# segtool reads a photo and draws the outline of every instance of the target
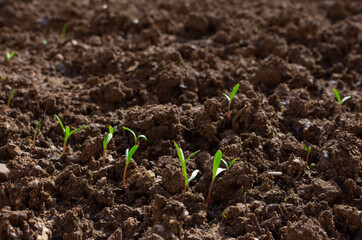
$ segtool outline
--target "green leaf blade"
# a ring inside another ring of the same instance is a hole
[[[338,89],[333,88],[333,91],[336,97],[339,104],[340,106],[342,104],[341,101],[340,95],[339,94],[337,90]]]
[[[195,155],[199,152],[201,151],[199,150],[196,151],[189,156],[185,161],[186,162]]]
[[[138,139],[142,138],[143,139],[146,141],[148,141],[147,137],[144,135],[140,135],[136,138]]]
[[[135,140],[136,141],[137,141],[137,137],[133,130],[131,130],[131,129],[126,127],[122,127],[123,129],[130,132],[133,136]]]
[[[236,84],[234,87],[232,92],[230,96],[230,102],[231,102],[237,92],[239,88],[239,84]]]
[[[85,128],[89,126],[90,125],[85,125],[81,127],[70,132],[70,135],[74,134],[76,132]]]
[[[229,165],[229,168],[233,165],[236,160],[236,158],[232,160]]]
[[[55,116],[59,123],[64,133],[65,133],[65,129],[62,122],[59,117],[55,114]]]
[[[212,179],[214,180],[216,178],[218,169],[221,161],[222,155],[221,149],[220,151],[219,149],[215,155],[213,165],[213,175]]]
[[[13,51],[7,54],[7,60],[11,60],[12,59],[14,55],[14,51]]]
[[[106,136],[103,142],[103,146],[104,150],[106,149],[108,144],[108,140],[109,134],[106,134]]]
[[[127,155],[126,153],[126,165],[128,165],[133,155],[139,146],[140,145],[134,145],[129,151]],[[128,148],[126,151],[127,153]]]

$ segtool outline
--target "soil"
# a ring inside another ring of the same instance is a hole
[[[0,239],[74,240],[81,239],[238,239],[283,240],[314,239],[362,239],[362,180],[361,176],[362,130],[362,5],[360,0],[283,1],[271,0],[236,1],[232,0],[137,0],[131,1],[79,0],[46,1],[24,0],[0,0],[0,7],[0,77],[0,164]],[[181,168],[174,145],[175,140],[187,156],[196,150],[202,150],[187,162],[189,175],[197,168],[200,172],[187,189],[183,202],[180,188]],[[219,148],[223,153],[223,159],[228,162],[236,158],[235,164],[216,178],[209,206],[204,205],[211,182],[213,157]],[[121,128],[126,125],[137,133],[147,135],[148,141],[140,140],[139,147],[128,166],[125,190],[122,185],[126,149],[134,146],[133,136]],[[69,138],[66,153],[62,154],[64,134],[53,114],[58,115],[71,130],[89,124]],[[102,167],[103,141],[109,125],[118,126],[107,150],[106,166]],[[230,124],[227,118],[228,103],[223,93],[229,94],[237,83],[241,86],[231,104]],[[342,97],[352,96],[339,107],[332,88],[337,88]],[[33,130],[41,118],[42,124],[33,153]],[[9,92],[15,87],[14,96],[7,107]],[[311,147],[308,164],[304,143]],[[13,59],[7,60],[6,53],[15,52]],[[68,27],[62,37],[61,31],[66,22]]]

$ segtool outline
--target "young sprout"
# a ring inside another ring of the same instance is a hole
[[[338,102],[341,107],[343,103],[350,98],[351,98],[351,96],[347,96],[345,97],[341,100],[340,96],[337,90],[338,89],[333,88],[334,93]]]
[[[61,34],[61,37],[64,38],[67,30],[67,24],[66,22],[63,26]]]
[[[224,159],[221,159],[226,167],[226,170],[230,170],[228,169],[233,165],[236,160],[236,159],[237,158],[233,159],[230,163],[229,165]]]
[[[125,156],[126,154],[126,163],[123,175],[123,187],[125,190],[125,181],[127,168],[130,161],[133,155],[139,146],[140,145],[135,145],[129,150],[130,149],[126,149]]]
[[[213,163],[213,169],[212,180],[208,194],[206,201],[206,206],[207,208],[209,204],[209,200],[211,195],[212,188],[216,178],[220,173],[230,168],[231,166],[235,161],[235,159],[228,165],[227,169],[223,168],[219,168],[220,163],[222,159],[222,153],[219,149],[215,155]]]
[[[316,167],[316,164],[312,163],[310,166],[310,170],[314,171]]]
[[[7,53],[7,59],[8,61],[12,59],[14,55],[14,52],[13,51],[9,53]]]
[[[304,143],[304,147],[307,152],[306,163],[308,167],[308,161],[311,150],[311,147],[310,147],[305,144]]]
[[[179,147],[175,141],[174,144],[177,150],[178,157],[180,161],[182,167],[182,171],[184,179],[184,187],[182,199],[182,202],[184,202],[184,196],[188,186],[191,181],[195,178],[199,171],[200,170],[197,170],[193,171],[190,177],[191,178],[188,178],[187,173],[186,164],[187,160],[188,160],[200,151],[200,150],[197,151],[193,153],[186,159],[185,160],[184,155],[182,149],[180,148]],[[181,183],[180,187],[182,188],[182,174],[181,177]]]
[[[42,120],[44,119],[40,119],[37,124],[34,130],[33,143],[33,152],[37,151],[36,150],[35,145],[36,141],[36,137],[38,133],[40,130],[42,124]]]
[[[9,108],[11,100],[12,100],[15,90],[15,88],[12,88],[10,91],[7,104],[7,108]]]
[[[135,145],[137,145],[140,138],[144,139],[146,141],[148,140],[146,136],[144,135],[142,135],[136,136],[135,132],[130,129],[126,127],[121,127],[125,130],[131,132],[133,136],[135,141]]]
[[[228,94],[223,93],[223,95],[227,98],[228,102],[228,113],[227,115],[229,128],[230,126],[230,109],[231,103],[239,87],[239,84],[236,84],[234,87],[232,92],[230,96],[226,95]]]
[[[105,138],[103,142],[103,167],[105,167],[105,163],[106,153],[107,146],[111,140],[117,127],[115,125],[114,127],[110,126],[109,127],[109,133],[107,133]]]
[[[64,140],[63,149],[63,153],[61,154],[64,154],[66,150],[66,145],[67,141],[71,135],[80,130],[84,128],[89,126],[90,125],[85,125],[81,127],[70,132],[70,130],[69,126],[64,127],[61,120],[60,119],[56,114],[55,116],[59,123],[62,128],[63,131],[65,136]]]

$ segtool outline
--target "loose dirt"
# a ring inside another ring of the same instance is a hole
[[[0,121],[0,239],[74,240],[79,239],[226,239],[251,240],[362,239],[362,180],[361,176],[362,130],[362,3],[358,0],[287,1],[267,0],[246,1],[220,0],[139,0],[131,1],[65,0],[61,1],[1,0],[0,8]],[[198,168],[200,172],[187,191],[183,204],[180,188],[181,168],[173,142],[177,142],[187,156],[198,149],[202,151],[186,163],[189,173]],[[211,181],[213,156],[220,148],[227,163],[237,157],[235,164],[217,178],[212,192],[210,206],[205,208],[205,201]],[[134,142],[130,133],[121,129],[122,125],[147,136],[148,141],[140,140],[140,146],[127,169],[126,190],[122,186],[122,176],[125,165],[125,150],[132,147]],[[67,151],[62,156],[63,132],[53,115],[58,114],[64,124],[73,129],[89,124],[91,125],[69,137]],[[106,166],[102,167],[103,140],[109,125],[118,127],[107,151]],[[229,94],[236,83],[241,85],[232,102],[230,128],[227,119],[227,100],[222,94]],[[42,126],[36,141],[36,152],[32,151],[34,128],[43,117]],[[342,97],[351,96],[341,107],[337,104],[332,88],[337,88]],[[7,109],[8,95],[13,87],[16,92]],[[311,147],[308,166],[304,144]],[[14,57],[8,61],[5,54],[15,51]],[[64,37],[60,34],[65,23],[67,27]],[[307,169],[312,162],[316,168]]]

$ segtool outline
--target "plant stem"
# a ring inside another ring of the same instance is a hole
[[[181,173],[180,182],[180,191],[182,191],[182,186],[183,188],[182,184],[183,180],[182,182],[183,178],[183,175]]]
[[[214,178],[211,183],[210,187],[206,201],[205,205],[206,203],[206,207],[208,207],[209,203],[209,201],[211,194],[212,189],[214,182]]]
[[[103,155],[103,169],[105,166],[105,161],[106,155],[106,151],[104,148]]]
[[[123,187],[125,190],[125,184],[126,172],[128,164],[127,163],[124,170],[123,179]]]
[[[35,149],[36,135],[34,135],[33,140],[33,151],[34,153],[36,149]]]
[[[308,161],[310,152],[307,153],[306,161],[307,167],[308,165]]]
[[[66,150],[66,141],[64,141],[63,148],[63,156],[65,154]]]

